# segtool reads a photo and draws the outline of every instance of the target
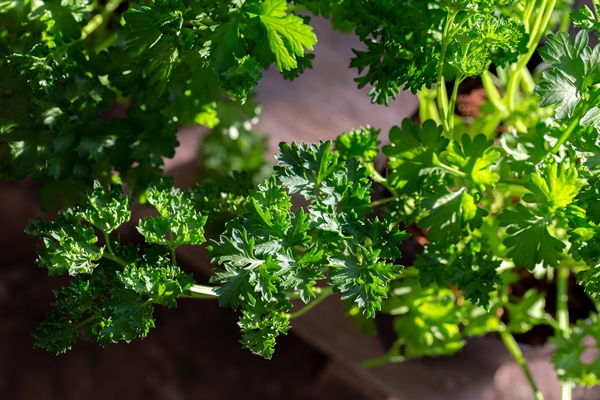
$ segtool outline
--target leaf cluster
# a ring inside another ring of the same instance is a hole
[[[352,26],[356,34],[366,47],[366,50],[353,50],[355,56],[352,60],[350,66],[357,69],[361,76],[355,79],[359,88],[369,85],[373,87],[369,93],[373,103],[386,104],[402,90],[410,90],[415,93],[424,87],[431,87],[436,80],[440,70],[449,75],[477,76],[486,70],[491,63],[501,66],[515,61],[518,55],[527,51],[527,37],[521,20],[514,14],[505,11],[515,2],[495,1],[469,2],[465,1],[432,1],[410,2],[344,0],[340,1],[299,1],[315,14],[334,15],[334,24]]]
[[[304,19],[289,12],[286,0],[211,2],[198,0],[158,1],[127,10],[114,0],[106,4],[85,1],[3,2],[0,8],[0,148],[0,176],[4,179],[20,179],[29,175],[45,184],[40,191],[43,209],[51,209],[59,198],[63,206],[74,205],[78,195],[97,179],[105,185],[123,181],[138,195],[161,179],[163,159],[173,157],[178,142],[176,136],[179,125],[201,124],[214,130],[207,140],[207,150],[226,135],[235,140],[240,132],[247,133],[257,121],[259,109],[255,103],[248,101],[264,70],[273,64],[281,71],[310,68],[310,57],[304,52],[314,48],[316,37]],[[264,143],[250,135],[243,135],[255,141],[251,158],[254,164],[241,166],[258,170],[263,163],[262,154]],[[228,147],[246,148],[247,142],[240,140]]]
[[[206,218],[195,211],[190,197],[164,183],[161,187],[154,187],[149,191],[148,202],[161,214],[156,217],[146,217],[139,222],[138,229],[150,246],[143,249],[134,243],[122,244],[118,236],[109,235],[130,220],[132,199],[123,195],[120,185],[107,189],[97,183],[85,196],[85,201],[76,207],[61,212],[55,221],[45,222],[38,219],[31,222],[27,230],[28,234],[39,237],[42,241],[38,251],[38,264],[47,269],[50,275],[69,273],[73,278],[68,286],[55,291],[54,310],[38,328],[35,346],[59,353],[69,350],[81,331],[87,337],[104,345],[122,340],[129,341],[137,337],[144,338],[155,323],[153,315],[154,305],[174,307],[179,296],[189,293],[194,280],[175,264],[173,249],[182,244],[198,244],[204,241],[203,228]]]
[[[281,143],[275,175],[252,192],[241,216],[228,223],[224,233],[218,242],[213,240],[210,249],[213,260],[223,265],[225,269],[216,269],[212,281],[221,284],[216,290],[221,306],[242,307],[241,327],[244,334],[242,343],[256,353],[268,358],[272,355],[275,335],[287,331],[292,303],[288,300],[290,291],[296,292],[305,304],[324,290],[317,286],[318,281],[327,281],[333,291],[357,305],[370,318],[381,308],[381,300],[387,296],[386,285],[403,268],[393,263],[401,255],[397,247],[406,237],[404,233],[391,227],[378,219],[367,220],[365,216],[371,212],[370,200],[371,192],[365,169],[354,158],[345,163],[340,156],[332,152],[331,142],[320,142],[314,145]],[[292,194],[298,192],[304,199],[303,206],[293,211]]]

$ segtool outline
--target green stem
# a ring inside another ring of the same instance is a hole
[[[176,250],[175,248],[171,248],[171,251],[172,265],[176,266],[177,264],[176,254]]]
[[[496,109],[492,115],[487,121],[481,130],[484,135],[489,139],[493,139],[496,135],[496,131],[499,125],[508,113],[507,108],[506,111],[502,112]]]
[[[400,352],[400,347],[406,342],[402,339],[400,339],[395,341],[390,350],[383,355],[379,357],[365,360],[361,362],[362,367],[367,368],[372,368],[376,367],[392,362],[401,362],[405,361],[405,357],[399,354]]]
[[[481,76],[483,86],[489,101],[494,107],[498,112],[504,113],[507,111],[506,106],[503,104],[501,95],[500,95],[490,72],[486,70]]]
[[[526,360],[520,348],[515,340],[513,336],[504,324],[501,324],[500,328],[498,331],[502,340],[506,347],[517,363],[521,368],[530,384],[534,394],[536,400],[543,400],[543,395],[540,390],[539,390],[527,365]]]
[[[507,179],[501,179],[496,182],[496,184],[514,185],[519,186],[524,186],[524,183],[519,181]]]
[[[107,22],[114,11],[116,10],[123,0],[110,0],[103,8],[101,12],[90,19],[88,23],[82,30],[80,40],[84,40],[92,33],[97,29]]]
[[[455,108],[457,96],[458,88],[460,84],[465,78],[461,73],[458,73],[455,78],[452,95],[451,94],[450,101],[448,107],[448,115],[447,113],[449,133],[448,133],[450,138],[454,138],[454,126]]]
[[[570,335],[569,326],[568,295],[568,281],[570,274],[570,268],[568,267],[559,266],[557,269],[557,293],[556,312],[559,330],[561,335],[565,338],[568,339]],[[571,400],[572,396],[572,385],[568,382],[561,382],[561,400]]]
[[[318,293],[316,298],[310,302],[304,307],[297,311],[296,312],[287,314],[287,318],[291,319],[299,317],[303,315],[319,304],[332,294],[333,294],[332,288],[328,287],[329,288],[324,288],[320,290],[320,293]]]
[[[127,266],[127,263],[116,255],[113,250],[110,242],[110,238],[108,233],[104,232],[102,232],[105,240],[106,248],[107,252],[104,252],[102,256],[103,257],[117,263],[123,267]]]
[[[171,258],[172,260],[172,265],[176,266],[177,265],[176,252],[176,248],[174,247],[170,247]],[[174,235],[172,231],[170,229],[168,233],[169,241],[172,242],[174,241]]]
[[[394,196],[393,196],[391,197],[390,197],[374,201],[371,202],[371,207],[375,207],[388,203],[398,198]]]
[[[361,164],[366,168],[368,173],[370,177],[373,181],[382,185],[395,197],[399,197],[399,196],[395,188],[391,186],[387,180],[382,176],[379,173],[375,168],[373,162],[362,162],[361,160]]]
[[[527,68],[526,68],[521,71],[521,90],[522,90],[524,94],[532,94],[534,91],[536,84],[530,72]]]
[[[98,53],[112,45],[118,38],[118,34],[114,33],[99,43],[94,49],[95,52]]]
[[[419,271],[417,268],[413,267],[408,267],[410,268],[404,268],[401,272],[401,273],[395,275],[393,279],[403,279],[414,278],[419,276]]]
[[[537,3],[537,0],[530,0],[526,8],[523,16],[523,20],[525,25],[525,28],[527,32],[531,32],[530,21],[532,13],[536,3]]]
[[[481,76],[483,86],[488,97],[489,102],[494,106],[494,112],[482,128],[482,133],[488,138],[494,138],[498,126],[509,113],[508,109],[503,102],[501,97],[489,71],[485,71]]]
[[[506,90],[505,99],[506,106],[511,112],[515,110],[515,106],[517,95],[517,91],[519,87],[522,75],[522,70],[524,69],[534,53],[537,49],[537,45],[540,41],[543,34],[544,33],[556,4],[556,0],[543,0],[533,26],[529,32],[530,36],[528,44],[528,52],[520,56],[517,64],[512,66],[510,75]]]
[[[556,153],[565,142],[567,141],[571,134],[574,130],[579,124],[580,117],[576,116],[571,122],[555,144],[550,151],[552,153]]]
[[[463,178],[467,178],[467,174],[463,172],[450,167],[450,166],[444,164],[440,162],[438,162],[436,166],[441,169],[457,177]]]
[[[591,98],[584,103],[580,105],[577,113],[575,113],[571,122],[551,150],[551,153],[554,153],[558,151],[561,145],[565,143],[573,132],[579,125],[580,121],[583,116],[584,112],[588,109],[589,105],[593,105],[600,96],[600,90],[597,90],[591,97]]]
[[[448,99],[445,87],[445,81],[443,75],[443,69],[446,50],[450,42],[448,36],[456,14],[449,12],[445,22],[442,40],[442,45],[440,53],[437,77],[436,86],[438,107],[440,116],[442,120],[444,130],[449,136],[450,129],[448,123]]]
[[[428,89],[425,85],[417,94],[419,101],[419,116],[421,123],[427,120],[431,119],[435,121],[437,125],[442,125],[442,121],[437,107],[436,100],[436,93],[435,89]]]
[[[189,288],[191,295],[187,295],[183,294],[178,297],[185,298],[208,299],[214,299],[220,296],[215,292],[213,287],[195,284]]]
[[[94,316],[90,316],[84,320],[72,325],[69,329],[73,331],[75,331],[79,329],[86,324],[96,319],[98,317]]]

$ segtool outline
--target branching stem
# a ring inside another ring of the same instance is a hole
[[[570,337],[569,322],[568,299],[568,281],[570,274],[570,267],[559,266],[557,269],[557,284],[556,311],[559,331],[562,336],[567,339]],[[572,396],[572,384],[568,382],[561,382],[561,400],[571,400]]]
[[[449,136],[450,128],[448,124],[448,113],[454,110],[449,110],[448,97],[446,92],[444,76],[443,75],[443,69],[446,50],[450,42],[450,28],[452,27],[456,14],[449,10],[445,23],[443,32],[442,43],[440,54],[436,85],[438,107],[440,116],[442,120],[444,130]]]
[[[537,49],[537,45],[540,41],[543,34],[544,33],[556,4],[556,0],[542,0],[539,13],[537,15],[534,23],[529,32],[530,36],[528,44],[528,52],[520,56],[518,62],[511,67],[511,74],[506,88],[505,103],[511,112],[515,110],[515,101],[517,97],[517,92],[522,77],[521,73]]]
[[[397,192],[395,188],[390,185],[387,179],[382,176],[375,168],[373,162],[362,162],[363,165],[367,170],[371,179],[385,187],[394,197],[399,197]]]
[[[371,202],[371,207],[376,207],[393,201],[397,199],[397,197],[396,196],[392,196],[386,198],[374,201]]]
[[[123,0],[110,0],[107,4],[103,6],[102,11],[98,14],[91,18],[87,25],[82,29],[80,40],[84,40],[92,33],[97,29],[107,23],[107,22],[112,14],[119,6]]]
[[[462,171],[457,170],[443,163],[439,162],[438,161],[437,167],[457,177],[463,178],[467,178],[467,174]]]
[[[112,261],[115,262],[123,267],[127,266],[127,263],[115,254],[111,246],[109,234],[103,231],[103,235],[105,240],[106,245],[106,249],[107,251],[103,253],[103,257]]]
[[[194,284],[189,289],[191,293],[190,295],[181,295],[178,297],[184,298],[207,299],[214,299],[220,296],[214,291],[214,287],[202,285]]]
[[[465,78],[464,74],[458,73],[455,78],[454,83],[453,90],[448,107],[448,112],[447,116],[448,122],[448,127],[449,129],[448,134],[451,139],[454,135],[454,123],[455,111],[454,113],[457,98],[458,94],[458,90],[459,86]]]
[[[299,310],[293,313],[287,314],[288,318],[292,319],[299,317],[303,315],[319,304],[332,294],[334,293],[331,287],[326,288],[320,288],[319,292],[314,300],[310,302],[305,306]]]
[[[539,390],[527,365],[526,360],[521,350],[516,341],[511,333],[503,323],[498,331],[501,338],[506,347],[526,376],[527,379],[530,384],[534,394],[536,400],[542,400],[544,399],[543,395],[540,390]]]

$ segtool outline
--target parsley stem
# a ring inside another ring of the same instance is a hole
[[[170,247],[172,265],[176,266],[177,265],[176,252],[176,248],[174,247]],[[171,229],[168,233],[169,241],[173,242],[174,240],[174,235]]]
[[[379,357],[365,360],[361,362],[361,366],[365,368],[371,368],[378,367],[387,363],[402,362],[406,360],[404,356],[400,355],[400,347],[405,344],[405,340],[401,338],[394,342],[389,350],[383,355]]]
[[[450,41],[450,28],[455,20],[456,13],[448,9],[448,15],[446,19],[443,31],[442,45],[440,53],[436,85],[438,109],[439,109],[439,113],[443,123],[444,130],[448,135],[450,132],[450,128],[448,124],[448,114],[450,111],[448,108],[448,98],[445,87],[445,82],[443,74],[443,70],[445,54]]]
[[[220,296],[215,292],[213,287],[203,285],[193,284],[189,289],[191,293],[190,295],[183,294],[178,297],[185,298],[208,299],[214,299]]]
[[[368,162],[360,162],[367,170],[371,179],[375,182],[380,184],[386,188],[394,197],[399,197],[398,193],[396,192],[395,188],[390,185],[387,179],[382,176],[375,168],[372,162],[366,163]]]
[[[438,162],[436,166],[441,169],[457,177],[463,178],[467,178],[467,174],[462,171],[457,170],[443,163],[439,162]]]
[[[332,294],[333,294],[332,287],[320,289],[320,293],[318,293],[316,298],[310,302],[305,306],[299,310],[293,313],[286,314],[289,319],[297,318],[301,316],[319,304]]]
[[[570,274],[570,267],[558,266],[557,269],[557,284],[556,288],[557,292],[556,301],[556,314],[558,323],[559,333],[566,339],[570,338],[569,323],[568,298],[568,281]],[[568,382],[561,382],[561,400],[571,400],[572,396],[572,385]]]
[[[457,72],[454,82],[453,90],[448,107],[448,114],[447,116],[448,120],[449,134],[450,138],[453,138],[454,134],[454,127],[455,107],[457,96],[458,88],[460,84],[466,77],[462,74]]]
[[[506,179],[501,179],[497,181],[496,184],[513,185],[520,186],[524,186],[524,183],[516,180]]]
[[[533,26],[529,31],[530,37],[528,44],[528,52],[520,56],[516,64],[511,65],[511,74],[506,89],[505,102],[507,107],[511,112],[515,110],[515,104],[517,96],[517,91],[522,77],[521,72],[525,67],[537,49],[537,45],[540,41],[543,34],[544,33],[556,4],[556,0],[543,0]]]
[[[495,84],[491,73],[486,69],[481,76],[482,83],[487,96],[489,101],[494,107],[496,110],[504,112],[506,111],[506,106],[502,103],[502,99]]]
[[[437,107],[436,100],[436,93],[435,89],[429,89],[424,85],[422,89],[418,91],[417,96],[419,100],[419,117],[421,122],[431,119],[435,121],[437,125],[442,125],[442,121]]]
[[[113,250],[112,246],[110,242],[110,238],[108,233],[103,231],[103,235],[105,240],[106,248],[107,252],[104,252],[102,256],[105,258],[117,263],[123,267],[127,266],[127,263],[116,255]]]
[[[524,25],[525,25],[526,32],[531,32],[530,26],[530,22],[531,16],[533,12],[534,7],[537,2],[537,0],[530,0],[528,3],[523,16]]]
[[[521,368],[530,384],[534,394],[536,400],[542,400],[544,399],[543,395],[540,390],[539,390],[527,365],[526,360],[512,333],[508,330],[505,324],[501,323],[500,328],[498,331],[502,340],[506,347],[517,363]]]
[[[578,113],[573,119],[566,129],[555,144],[550,151],[552,153],[556,153],[565,142],[567,141],[571,134],[574,130],[579,124],[580,117]]]
[[[101,12],[90,19],[87,25],[83,28],[81,32],[81,36],[79,40],[83,40],[86,38],[97,29],[105,24],[109,20],[112,13],[116,10],[123,0],[110,0],[103,8]]]
[[[495,110],[491,117],[486,122],[484,126],[481,131],[488,139],[493,139],[495,136],[497,128],[504,118],[506,117],[507,113],[499,111],[500,110]]]
[[[375,207],[388,203],[398,198],[396,196],[392,196],[390,197],[374,201],[371,202],[371,207]]]
[[[489,101],[494,106],[494,111],[491,117],[487,119],[487,120],[481,131],[488,138],[493,138],[495,135],[497,127],[501,122],[509,113],[507,108],[503,102],[502,97],[501,97],[489,71],[485,71],[481,76],[483,86]]]
[[[526,68],[521,71],[521,88],[522,92],[526,94],[530,94],[534,93],[534,91],[536,84],[532,76],[530,71]]]
[[[600,96],[600,90],[597,90],[591,97],[591,98],[580,106],[578,112],[574,114],[573,118],[571,122],[555,144],[550,151],[553,153],[557,152],[562,144],[564,144],[569,138],[572,133],[579,125],[580,121],[583,116],[582,114],[587,110],[589,105],[593,105]]]
[[[113,254],[109,253],[111,252],[106,253],[106,252],[101,256],[103,257],[114,262],[115,262],[123,267],[125,267],[128,265],[123,260]]]

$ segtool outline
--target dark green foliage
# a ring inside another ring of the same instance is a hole
[[[171,240],[163,241],[156,239],[163,232],[150,222],[162,217],[143,219],[138,228],[143,231],[149,244],[158,243],[167,247],[152,246],[142,252],[138,246],[132,244],[124,245],[108,234],[130,219],[132,200],[127,196],[123,196],[120,185],[108,190],[96,184],[94,188],[85,195],[85,201],[75,209],[60,212],[58,220],[52,222],[32,221],[27,230],[29,234],[41,237],[44,243],[40,246],[38,264],[47,268],[50,275],[68,273],[75,277],[68,286],[55,292],[54,310],[40,326],[36,335],[36,345],[61,354],[69,349],[81,330],[88,337],[104,345],[122,340],[129,341],[137,337],[144,338],[155,323],[153,315],[154,303],[174,308],[178,297],[189,292],[194,279],[182,272],[170,257],[168,249],[173,249],[180,244],[204,242],[202,227],[206,218],[196,213],[189,198],[163,182],[160,188],[150,188],[148,201],[161,213],[169,216],[168,222],[176,223],[172,230]],[[98,232],[102,233],[103,245],[98,247]]]
[[[97,180],[106,185],[121,178],[138,195],[160,180],[163,157],[174,157],[178,124],[201,124],[216,130],[214,135],[220,139],[224,129],[230,129],[243,120],[242,113],[252,121],[256,115],[243,105],[262,76],[262,71],[274,63],[281,72],[291,70],[310,67],[306,50],[312,50],[316,40],[311,28],[301,17],[288,13],[288,4],[283,0],[239,2],[170,1],[157,1],[150,6],[140,6],[122,13],[112,1],[107,5],[85,1],[64,2],[50,1],[34,3],[4,2],[0,10],[0,73],[3,77],[0,81],[0,174],[3,179],[20,179],[28,175],[45,184],[40,191],[43,209],[51,209],[59,197],[63,206],[73,205],[78,199],[77,194]],[[241,166],[257,169],[262,165],[263,144],[257,140],[250,164]],[[117,100],[127,111],[125,117],[109,117]],[[124,25],[117,31],[121,17]]]
[[[329,276],[333,291],[357,304],[366,316],[373,316],[381,307],[381,299],[387,297],[386,286],[403,267],[386,262],[381,256],[393,260],[400,256],[397,246],[406,238],[405,234],[378,220],[368,221],[364,218],[370,211],[370,184],[364,168],[353,158],[344,163],[331,149],[331,142],[321,142],[314,145],[282,143],[275,175],[253,191],[241,217],[228,223],[225,232],[218,242],[213,240],[210,249],[213,260],[223,265],[225,269],[217,269],[211,281],[222,284],[216,289],[221,306],[242,307],[243,313],[240,325],[244,333],[243,345],[266,357],[271,357],[276,334],[288,330],[286,312],[292,307],[286,299],[286,291],[295,290],[306,304],[315,296],[314,285]],[[293,212],[290,194],[299,191],[309,204]]]

